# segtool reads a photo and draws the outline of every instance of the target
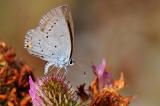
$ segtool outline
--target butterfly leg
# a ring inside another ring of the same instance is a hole
[[[68,72],[70,70],[66,67],[64,67],[65,71],[64,75],[65,77]]]
[[[50,72],[55,66],[54,64],[48,72]]]
[[[47,74],[49,69],[49,67],[53,65],[53,63],[48,62],[45,64],[44,73],[45,74]]]
[[[60,70],[63,68],[61,66],[56,73],[56,75],[58,75]]]

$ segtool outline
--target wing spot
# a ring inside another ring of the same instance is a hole
[[[43,48],[41,51],[43,52]]]
[[[54,24],[56,24],[55,22]]]
[[[26,42],[26,47],[31,49],[32,48],[32,44],[33,43],[29,42],[27,44]]]
[[[48,38],[48,36],[45,37]]]
[[[60,35],[61,38],[65,37],[63,36],[65,35]]]
[[[55,45],[54,47],[56,48],[58,46]]]
[[[54,55],[53,52],[52,55]]]
[[[51,31],[51,29],[48,30]]]
[[[53,25],[50,27],[53,28]]]

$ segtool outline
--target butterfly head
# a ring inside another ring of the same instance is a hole
[[[67,66],[65,67],[70,66],[74,65],[75,61],[74,60],[70,58],[71,59],[60,60],[56,63],[58,64],[54,64],[58,67],[60,67]]]

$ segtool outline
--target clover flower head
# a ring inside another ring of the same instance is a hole
[[[59,106],[65,106],[69,105],[72,106],[76,106],[77,104],[77,98],[72,87],[68,81],[62,76],[61,75],[49,74],[51,75],[46,75],[40,79],[37,80],[37,82],[33,82],[32,78],[31,77],[29,78],[30,88],[29,92],[32,98],[33,105],[36,106],[54,106],[52,105]]]

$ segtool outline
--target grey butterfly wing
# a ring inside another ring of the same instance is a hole
[[[54,62],[63,61],[70,58],[71,54],[73,37],[73,32],[72,31],[69,27],[73,26],[70,21],[68,21],[70,17],[69,17],[70,12],[68,6],[66,5],[58,7],[54,9],[53,9],[44,15],[40,21],[39,26],[32,30],[28,31],[25,37],[25,47],[30,53],[39,57],[43,59],[44,60],[54,63]],[[71,33],[72,35],[70,35]]]

